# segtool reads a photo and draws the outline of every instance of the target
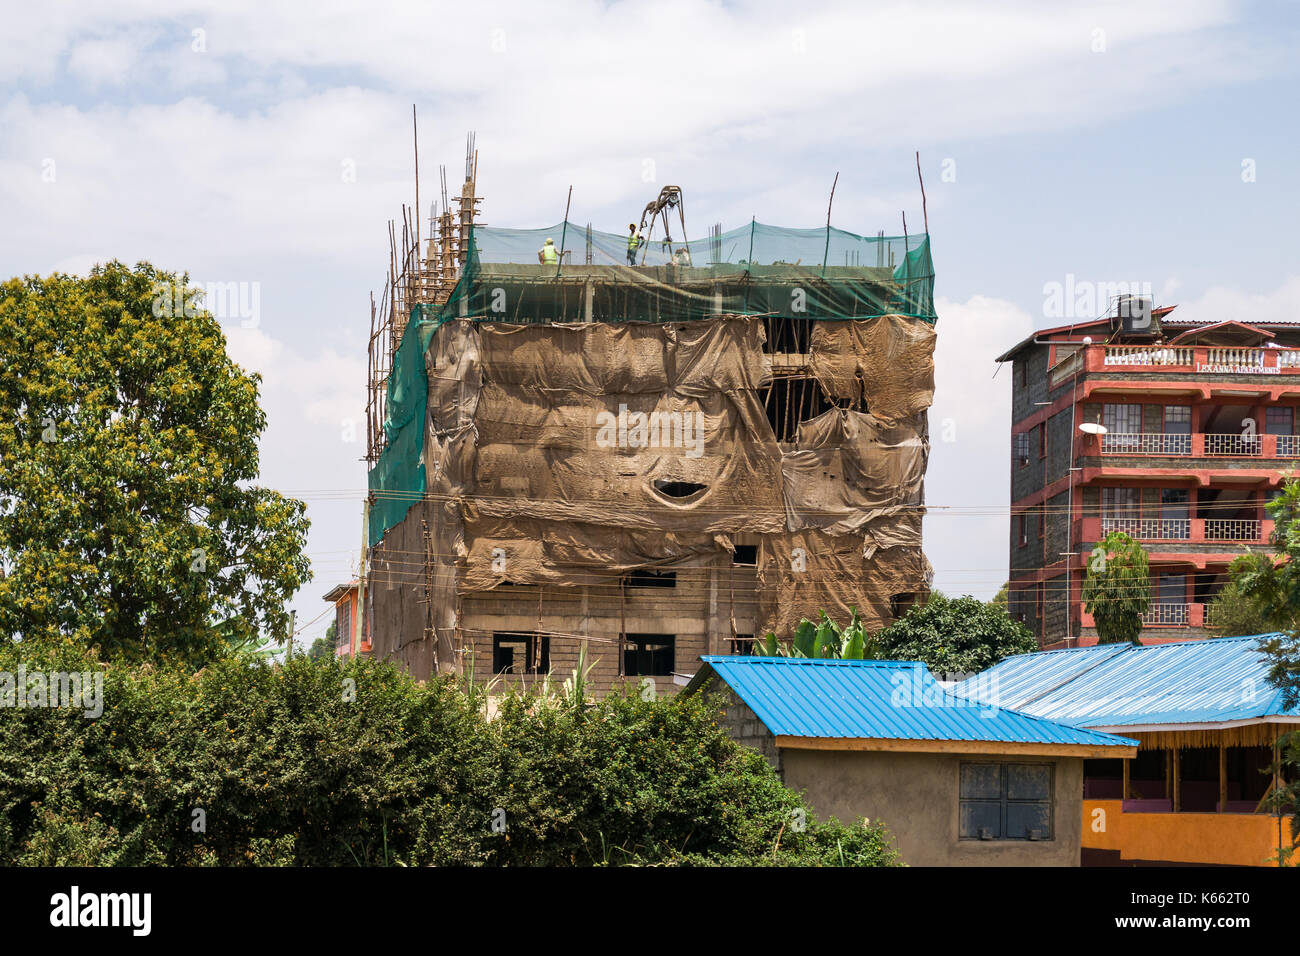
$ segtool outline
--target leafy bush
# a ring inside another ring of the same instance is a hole
[[[80,710],[0,707],[0,864],[95,865],[491,865],[708,864],[883,865],[897,860],[882,828],[810,822],[802,829],[789,825],[808,810],[760,756],[737,745],[719,728],[717,705],[698,698],[647,701],[618,694],[597,702],[516,694],[499,699],[495,719],[487,720],[482,693],[468,693],[447,678],[420,684],[386,664],[300,657],[281,667],[231,658],[193,674],[177,670],[103,665],[68,651],[59,659],[34,659],[28,649],[27,670],[99,670],[104,676],[104,713],[88,720]],[[0,652],[0,670],[15,671],[22,652],[8,647]]]
[[[1031,632],[1022,624],[1009,617],[1004,606],[983,602],[969,595],[958,598],[950,598],[935,591],[925,604],[913,607],[906,616],[880,631],[876,637],[881,659],[923,661],[931,670],[942,673],[978,673],[1009,656],[1035,651],[1039,647]]]

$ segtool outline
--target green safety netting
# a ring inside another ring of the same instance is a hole
[[[369,475],[369,489],[375,494],[369,522],[369,544],[377,544],[425,492],[423,436],[428,386],[424,355],[439,325],[452,318],[515,323],[682,321],[723,314],[748,314],[831,321],[901,314],[934,323],[933,272],[928,236],[867,237],[832,228],[794,229],[753,223],[689,242],[652,236],[636,250],[635,265],[629,265],[626,234],[603,232],[570,222],[539,229],[510,229],[480,226],[471,229],[464,267],[448,301],[440,307],[418,306],[413,309],[387,384],[385,431],[387,444]],[[549,237],[559,251],[555,264],[543,264],[537,255]]]
[[[387,382],[387,396],[384,426],[386,445],[368,476],[368,486],[374,498],[369,514],[368,527],[369,544],[373,546],[381,540],[385,532],[404,518],[412,504],[423,496],[426,488],[426,476],[422,454],[428,387],[424,356],[438,323],[424,318],[425,307],[418,306],[411,312],[410,321],[394,358],[393,367]]]
[[[927,236],[867,237],[832,228],[796,229],[753,223],[701,239],[650,237],[634,251],[635,267],[629,267],[627,235],[599,231],[572,222],[539,229],[473,228],[466,267],[469,281],[457,302],[459,314],[499,321],[529,322],[598,321],[683,321],[721,313],[783,315],[795,318],[844,319],[899,313],[933,322],[933,272]],[[557,265],[543,266],[538,255],[548,237],[559,251]]]

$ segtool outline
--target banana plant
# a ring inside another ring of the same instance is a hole
[[[852,607],[850,623],[842,629],[821,610],[817,622],[802,618],[789,642],[780,642],[772,632],[755,641],[752,654],[756,656],[820,659],[874,659],[879,657],[879,645],[867,632],[856,607]]]

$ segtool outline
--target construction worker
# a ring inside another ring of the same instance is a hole
[[[548,237],[545,241],[543,248],[538,252],[539,260],[543,265],[553,265],[557,263],[557,251],[553,243],[553,239]]]
[[[644,241],[635,224],[629,224],[629,235],[627,245],[627,265],[636,265],[636,254],[639,247]]]

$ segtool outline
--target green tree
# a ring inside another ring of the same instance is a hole
[[[1267,620],[1276,625],[1278,633],[1262,637],[1257,646],[1270,660],[1269,681],[1282,691],[1284,707],[1291,708],[1300,703],[1300,617],[1300,547],[1300,481],[1293,479],[1285,482],[1281,495],[1266,506],[1275,523],[1272,542],[1277,551],[1276,556],[1250,555],[1239,557],[1232,565],[1233,582],[1245,597],[1257,602]],[[1280,812],[1289,807],[1293,815],[1290,824],[1292,846],[1281,850],[1282,862],[1289,860],[1300,845],[1300,773],[1300,732],[1292,731],[1280,739],[1280,762],[1291,769],[1283,775],[1283,786],[1272,794],[1270,801],[1275,811]]]
[[[1083,590],[1086,611],[1094,616],[1099,643],[1139,643],[1143,615],[1148,609],[1150,598],[1150,584],[1147,554],[1136,540],[1121,532],[1112,532],[1094,549],[1089,559]]]
[[[258,486],[258,438],[266,422],[258,401],[259,376],[247,374],[226,356],[223,332],[184,278],[141,263],[132,269],[113,261],[83,278],[59,274],[10,280],[0,285],[0,558],[7,572],[0,582],[0,634],[20,634],[25,640],[86,645],[127,660],[175,659],[194,665],[262,636],[287,633],[286,600],[311,576],[303,550],[308,526],[304,504]]]
[[[323,636],[316,639],[309,648],[307,657],[312,660],[327,659],[335,655],[337,620],[332,620]]]
[[[921,660],[932,670],[940,673],[979,672],[1008,656],[1035,651],[1039,646],[1029,629],[1008,615],[1004,607],[980,601],[970,595],[952,599],[935,591],[926,603],[912,608],[907,615],[880,631],[876,636],[881,658],[895,660]]]
[[[1236,574],[1248,572],[1255,567],[1254,559],[1264,556],[1249,555],[1239,557],[1229,569],[1233,576],[1224,586],[1211,602],[1209,616],[1211,623],[1208,628],[1217,636],[1227,637],[1257,635],[1291,628],[1295,624],[1289,615],[1272,613],[1258,595],[1243,594],[1240,582],[1236,578]]]
[[[990,603],[995,606],[1007,609],[1009,604],[1009,581],[1003,584]]]

